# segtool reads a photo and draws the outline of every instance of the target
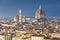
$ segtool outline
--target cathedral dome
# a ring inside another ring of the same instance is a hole
[[[35,18],[40,18],[42,15],[43,17],[46,16],[44,11],[42,9],[40,4],[40,6],[38,10],[37,10],[35,14]]]

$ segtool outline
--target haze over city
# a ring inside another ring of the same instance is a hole
[[[34,16],[36,11],[39,7],[41,4],[42,6],[42,8],[45,12],[47,16],[60,16],[60,0],[0,0],[0,16],[4,16],[5,17],[10,16],[8,17],[13,17],[18,14],[18,10],[21,9],[22,9],[23,14],[26,16],[32,16],[33,17]]]

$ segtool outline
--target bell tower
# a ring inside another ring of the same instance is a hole
[[[19,22],[21,25],[23,17],[21,8],[19,11]]]

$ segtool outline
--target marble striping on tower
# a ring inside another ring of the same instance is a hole
[[[23,13],[22,15],[22,10],[20,8],[19,13],[19,21],[20,25],[22,23]]]

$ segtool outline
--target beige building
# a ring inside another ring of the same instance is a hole
[[[44,40],[44,38],[43,37],[33,36],[32,35],[31,40]]]
[[[37,35],[33,35],[32,37],[31,35],[31,40],[44,40],[44,36]]]
[[[16,16],[14,16],[14,22],[18,22],[18,15]]]
[[[0,24],[4,27],[15,27],[15,24],[9,25],[11,24]]]
[[[5,36],[1,35],[0,36],[0,40],[5,40]]]
[[[30,40],[30,37],[27,37],[26,32],[24,31],[20,31],[22,32],[17,33],[15,37],[14,36],[12,40]]]

